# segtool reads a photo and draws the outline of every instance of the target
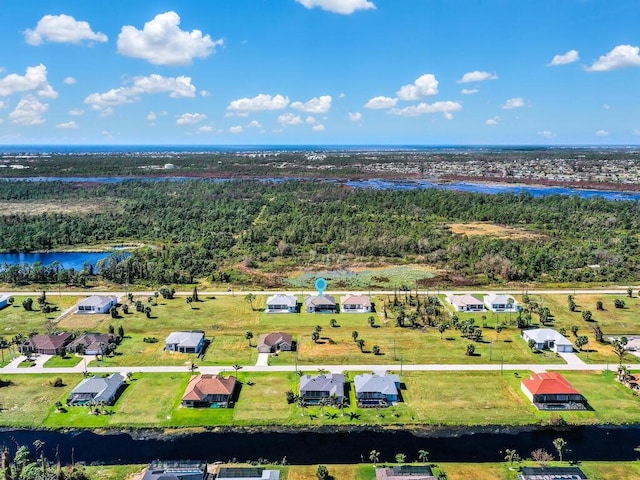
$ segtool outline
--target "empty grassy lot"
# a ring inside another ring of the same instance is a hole
[[[67,296],[59,296],[51,292],[47,293],[47,300],[51,306],[57,307],[57,311],[50,313],[46,315],[41,312],[37,303],[37,297],[32,297],[34,311],[27,311],[23,308],[22,303],[28,297],[24,296],[14,296],[14,304],[0,310],[0,336],[4,337],[9,340],[16,335],[20,333],[26,335],[33,332],[45,333],[45,322],[48,320],[54,320],[65,310],[75,304],[83,297]]]

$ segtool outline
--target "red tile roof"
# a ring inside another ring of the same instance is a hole
[[[533,374],[529,380],[523,380],[523,384],[533,395],[552,394],[580,394],[561,374],[554,372],[550,373],[541,373]]]
[[[225,378],[221,376],[209,374],[203,374],[192,377],[186,389],[183,400],[194,400],[198,401],[203,399],[207,395],[231,395],[235,389],[236,379],[233,377],[229,377]]]

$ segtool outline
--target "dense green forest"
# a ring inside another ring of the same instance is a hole
[[[240,181],[216,182],[195,180],[106,184],[0,182],[0,202],[23,207],[15,214],[10,206],[0,215],[0,249],[4,251],[56,250],[78,245],[94,245],[106,242],[140,241],[150,246],[135,250],[131,255],[113,255],[102,267],[102,276],[117,283],[189,283],[204,277],[218,281],[236,281],[234,265],[241,261],[247,266],[272,273],[309,265],[326,267],[343,266],[356,262],[410,262],[427,264],[466,278],[471,282],[628,282],[640,280],[639,259],[640,203],[629,201],[616,202],[567,196],[489,195],[445,191],[436,189],[404,191],[354,189],[338,184],[319,181]],[[53,281],[75,284],[84,282],[92,272],[67,272],[56,268],[6,267],[0,274],[0,281],[14,284]],[[528,234],[504,238],[454,234],[447,224],[458,222],[489,222],[518,228]],[[30,203],[49,203],[57,213],[31,214],[24,206]],[[90,213],[60,211],[67,204],[92,205],[98,210]]]

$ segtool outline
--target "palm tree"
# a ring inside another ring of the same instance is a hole
[[[254,306],[253,303],[256,297],[255,294],[251,293],[248,293],[244,298],[250,305],[252,310],[254,310]]]
[[[245,339],[247,339],[249,344],[249,347],[251,347],[251,341],[254,336],[253,332],[251,331],[247,331],[245,335]]]
[[[192,302],[193,302],[193,298],[191,296],[187,296],[189,297],[186,297],[186,303],[189,304],[190,308],[193,309]]]
[[[380,452],[379,452],[376,450],[372,450],[369,454],[369,460],[374,464],[374,468],[376,466],[379,461],[380,457]]]
[[[307,401],[304,398],[300,397],[299,397],[297,402],[297,406],[301,409],[301,416],[304,416],[304,412],[308,405]]]
[[[355,343],[357,340],[359,335],[357,331],[353,330],[351,335]]]
[[[428,451],[424,450],[419,450],[418,453],[418,461],[424,463],[428,463],[429,453]]]
[[[365,340],[361,339],[358,339],[357,342],[356,342],[361,352],[363,352],[364,347],[365,343]]]
[[[320,337],[319,333],[317,331],[313,331],[311,335],[311,338],[314,343],[317,343]]]
[[[343,397],[341,399],[337,400],[336,405],[336,406],[341,412],[341,416],[344,417],[344,409],[348,407],[349,405],[347,398]]]
[[[237,381],[238,370],[239,371],[243,367],[238,364],[234,364],[232,368],[235,370],[235,377]]]
[[[324,397],[319,400],[318,405],[320,408],[321,412],[321,416],[324,416],[324,408],[330,404],[331,403],[329,399],[329,398]]]
[[[559,461],[562,462],[563,460],[563,450],[567,444],[566,440],[560,437],[561,438],[556,438],[553,442],[553,444],[557,451],[559,456]]]
[[[10,343],[6,341],[7,340],[3,337],[0,337],[0,348],[1,360],[3,364],[4,362],[4,349],[8,348],[10,345]]]
[[[505,455],[504,459],[509,462],[509,467],[512,468],[514,462],[519,460],[519,456],[516,451],[515,449],[506,449],[505,451]]]

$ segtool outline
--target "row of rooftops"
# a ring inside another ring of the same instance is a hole
[[[447,301],[452,305],[458,309],[473,309],[480,310],[486,307],[488,309],[492,311],[512,310],[516,312],[520,304],[513,296],[506,294],[491,293],[486,295],[478,294],[484,297],[482,300],[475,296],[468,293],[462,294],[450,294],[446,296]]]
[[[266,301],[267,306],[274,305],[285,305],[292,308],[297,306],[298,302],[297,296],[290,294],[278,294],[268,297],[267,302]],[[371,300],[369,296],[358,294],[349,294],[342,297],[340,301],[341,305],[361,305],[364,307],[371,307]],[[336,301],[334,296],[326,294],[321,295],[313,295],[305,297],[305,304],[317,306],[322,305],[336,305]]]

